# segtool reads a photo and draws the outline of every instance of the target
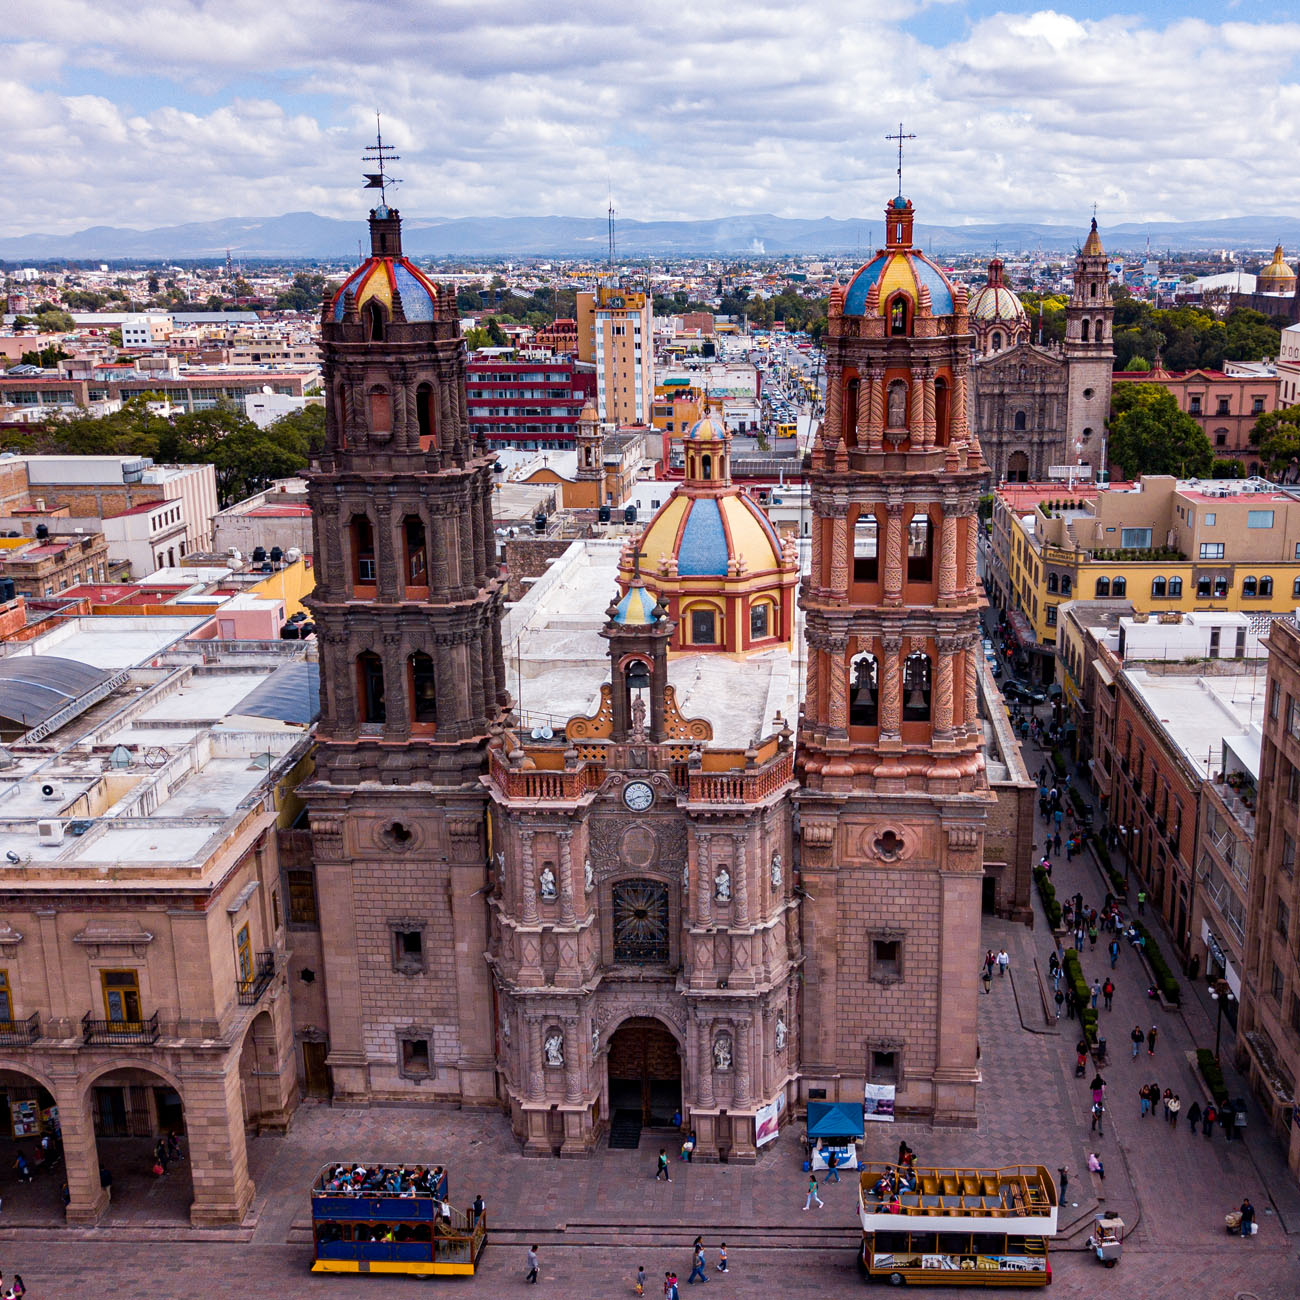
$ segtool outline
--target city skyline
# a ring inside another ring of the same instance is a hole
[[[623,218],[694,219],[763,211],[790,217],[872,218],[895,185],[895,152],[884,136],[905,122],[904,182],[929,220],[957,223],[1014,220],[1073,224],[1096,203],[1103,224],[1285,211],[1300,202],[1300,179],[1273,161],[1287,152],[1287,107],[1300,97],[1300,25],[1275,4],[1153,4],[1138,18],[1109,0],[1064,13],[1041,6],[973,0],[857,5],[720,5],[703,18],[632,4],[609,16],[593,5],[533,5],[522,22],[512,5],[386,5],[384,25],[358,0],[264,6],[160,0],[105,14],[79,0],[19,1],[6,45],[2,158],[11,181],[0,208],[9,233],[68,232],[96,224],[142,227],[307,209],[331,216],[355,216],[363,205],[357,154],[382,110],[386,138],[398,148],[399,204],[429,217],[601,214],[611,199]]]

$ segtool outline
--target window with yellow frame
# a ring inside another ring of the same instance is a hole
[[[7,969],[0,969],[0,1022],[8,1023],[13,1021],[13,1008],[12,993]]]
[[[249,924],[245,923],[239,930],[236,937],[236,948],[238,973],[240,981],[244,983],[251,981],[253,974],[253,963],[250,932]]]
[[[130,970],[106,970],[101,972],[101,980],[106,1019],[111,1022],[126,1024],[138,1024],[142,1021],[138,971]]]

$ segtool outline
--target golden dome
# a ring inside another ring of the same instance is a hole
[[[1090,232],[1082,249],[1082,255],[1087,257],[1104,256],[1104,250],[1100,240],[1097,228],[1096,217],[1092,219]]]
[[[1289,294],[1295,290],[1297,275],[1284,259],[1283,248],[1280,242],[1275,248],[1271,262],[1258,273],[1256,289],[1261,293],[1274,293]]]

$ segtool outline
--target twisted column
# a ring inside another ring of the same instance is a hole
[[[840,440],[842,429],[843,380],[841,367],[837,366],[829,373],[826,409],[823,425],[823,442],[827,449],[832,449]]]
[[[944,497],[940,528],[940,543],[938,595],[941,601],[954,599],[957,593],[957,536],[958,522],[955,514],[956,504],[955,499]]]
[[[540,1023],[535,1020],[528,1020],[527,1026],[528,1081],[527,1086],[529,1101],[540,1101],[544,1094],[542,1062],[542,1032]]]
[[[922,371],[922,418],[923,442],[926,447],[933,447],[936,440],[936,400],[934,370],[933,365],[927,365]]]
[[[890,500],[887,505],[884,587],[884,604],[893,606],[902,605],[903,573],[903,536],[902,501]]]
[[[708,1109],[715,1105],[711,1028],[707,1022],[701,1019],[697,1023],[697,1081],[696,1092],[701,1108]]]
[[[537,899],[537,883],[535,877],[534,846],[535,831],[527,830],[520,831],[523,894],[522,899],[522,920],[525,925],[537,925],[539,918]]]
[[[821,723],[819,682],[822,657],[819,638],[815,639],[811,629],[807,634],[806,641],[808,652],[804,690],[804,718],[807,723],[817,725]]]
[[[981,650],[974,644],[968,644],[965,653],[965,723],[969,731],[976,732],[980,729],[978,707],[978,656]]]
[[[937,669],[932,708],[933,729],[936,735],[951,735],[953,727],[954,701],[954,665],[955,643],[950,637],[937,640]]]
[[[699,876],[697,892],[697,921],[700,926],[706,926],[712,923],[712,834],[697,835],[697,855],[699,866]]]
[[[578,1031],[576,1021],[566,1025],[566,1046],[564,1074],[565,1104],[576,1105],[582,1101],[581,1050],[581,1035]]]
[[[849,588],[849,542],[848,503],[834,502],[827,507],[832,519],[832,556],[830,582],[832,593],[837,596],[846,596]]]
[[[560,919],[563,924],[572,924],[575,920],[573,893],[572,866],[572,832],[567,832],[560,839],[560,879],[559,883],[560,901]]]
[[[882,451],[885,423],[885,408],[886,396],[884,379],[885,369],[883,365],[873,361],[868,367],[868,374],[870,382],[870,406],[867,429],[867,444],[870,451]]]
[[[881,636],[880,693],[881,700],[880,707],[881,738],[896,740],[900,738],[901,718],[901,665],[899,659],[902,643],[901,637],[893,634]]]
[[[826,645],[829,676],[829,727],[846,733],[848,708],[847,689],[846,655],[848,647],[848,638],[843,636],[828,637]]]
[[[733,923],[738,926],[747,925],[749,920],[746,837],[742,834],[732,835],[734,853],[733,878]]]
[[[978,544],[979,522],[977,510],[968,504],[964,517],[967,521],[965,556],[966,567],[964,590],[972,595],[978,588]]]
[[[752,1026],[747,1024],[737,1026],[734,1039],[735,1047],[735,1077],[733,1103],[738,1108],[747,1106],[750,1102],[751,1087],[750,1036]]]

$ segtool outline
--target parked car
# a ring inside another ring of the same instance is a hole
[[[1010,679],[1002,684],[1002,689],[1006,698],[1034,705],[1042,703],[1046,700],[1046,693],[1041,689],[1033,687],[1016,679]]]

